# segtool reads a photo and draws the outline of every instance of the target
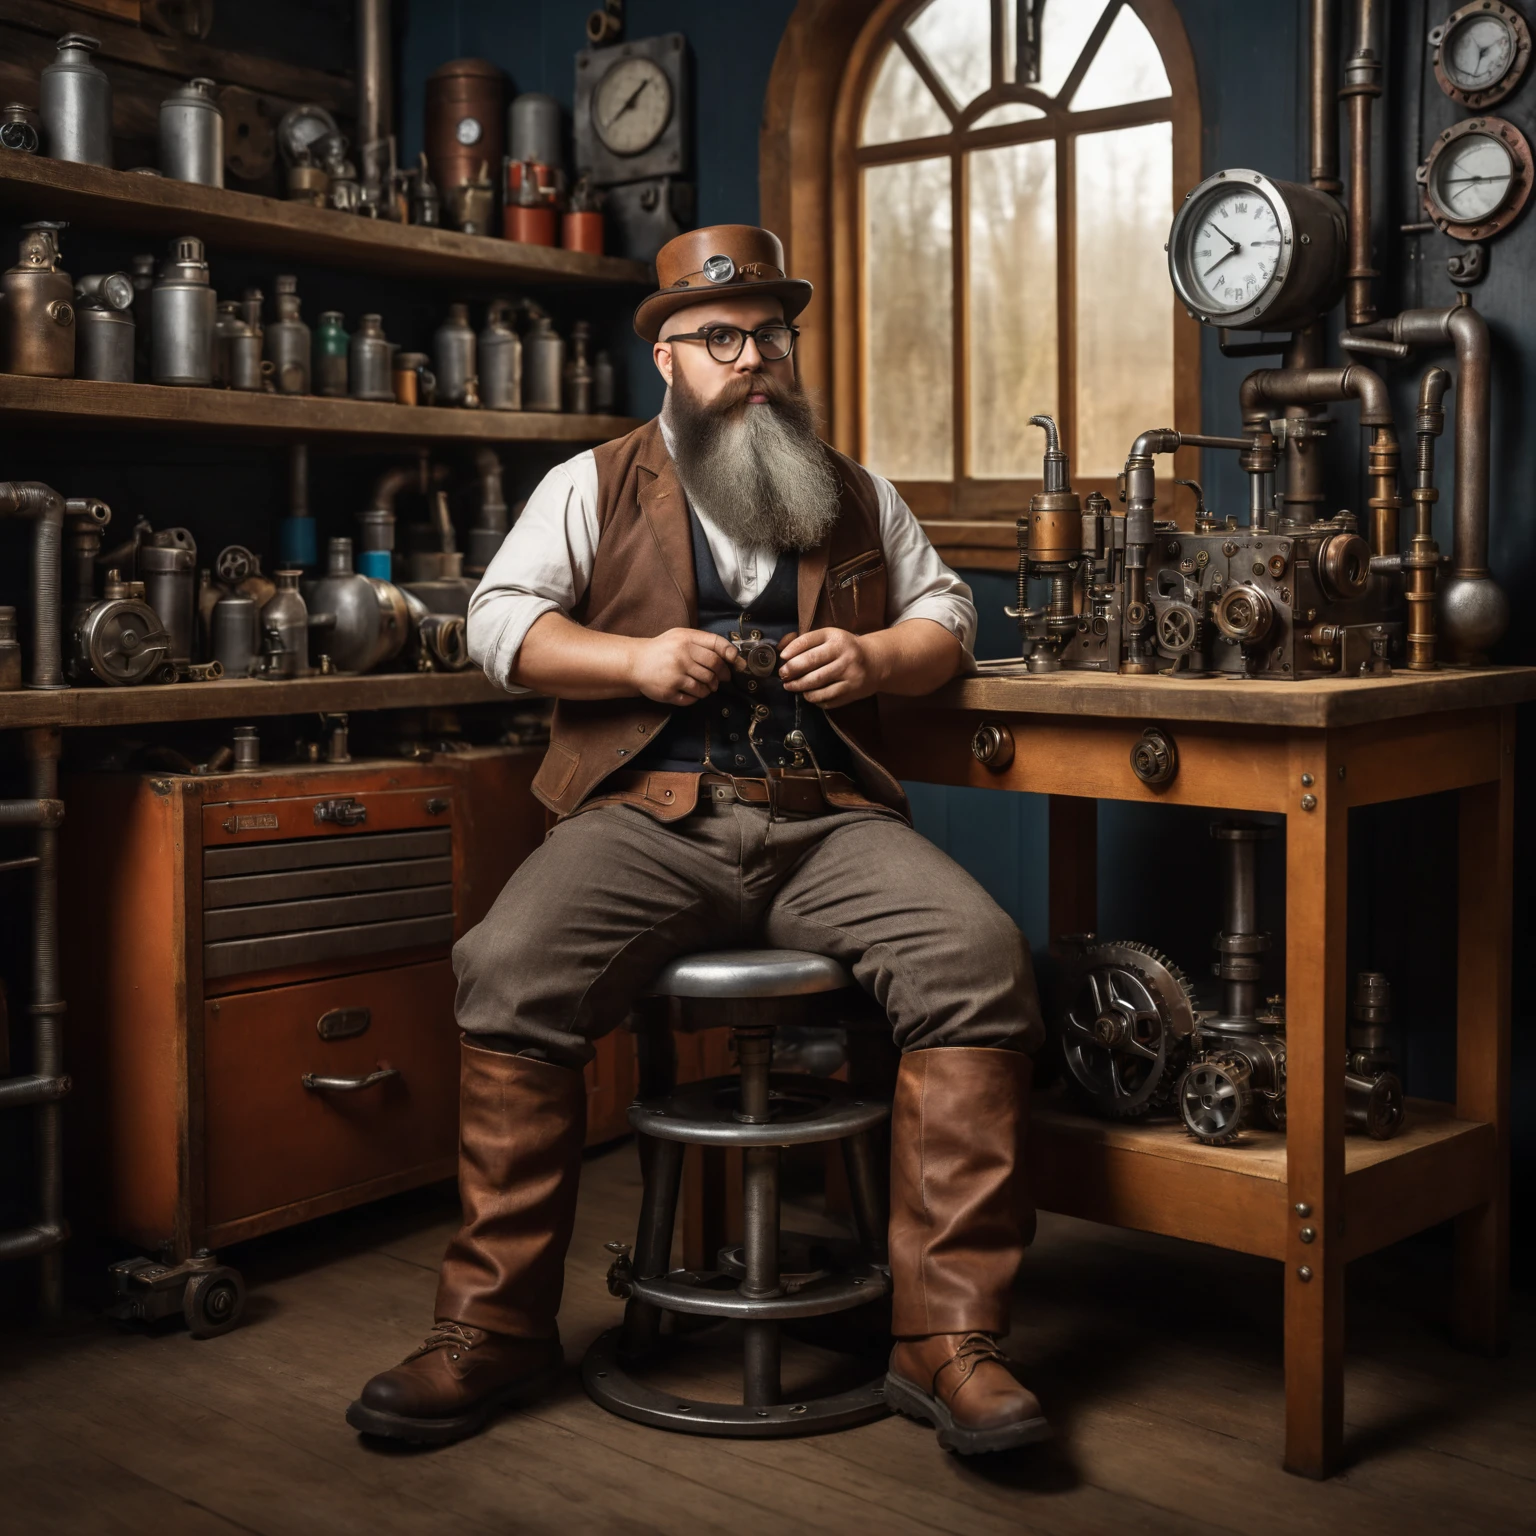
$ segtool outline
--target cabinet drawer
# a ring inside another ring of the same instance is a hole
[[[412,789],[349,790],[340,785],[320,793],[259,799],[255,798],[206,803],[203,810],[203,844],[208,849],[273,840],[320,837],[343,838],[408,828],[451,825],[453,814],[453,787],[443,784]]]
[[[213,1227],[454,1157],[457,1144],[459,1046],[453,1015],[455,981],[447,959],[353,976],[222,997],[204,1003],[206,1221]],[[394,1074],[356,1090],[304,1086],[305,1075],[356,1080],[387,1069]]]

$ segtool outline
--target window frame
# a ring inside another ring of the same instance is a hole
[[[1156,100],[1070,114],[1029,86],[1002,84],[998,42],[994,41],[993,87],[961,111],[953,133],[897,146],[857,144],[865,102],[884,51],[923,0],[799,0],[776,59],[765,108],[761,155],[763,218],[785,238],[791,266],[817,284],[818,300],[802,319],[801,375],[825,405],[829,440],[856,459],[862,450],[862,166],[920,157],[934,146],[951,158],[956,237],[952,254],[957,302],[965,293],[964,154],[968,149],[1060,137],[1058,152],[1058,302],[1060,399],[1073,402],[1074,330],[1072,224],[1060,214],[1073,197],[1072,135],[1150,122],[1170,121],[1173,141],[1169,211],[1199,179],[1200,114],[1192,52],[1174,0],[1120,0],[1099,19],[1092,41],[1096,48],[1124,4],[1145,24],[1161,56],[1172,94]],[[1040,480],[973,479],[962,473],[951,481],[904,482],[898,486],[942,550],[971,564],[1007,568],[1015,561],[1012,520],[1025,510]],[[1199,327],[1178,308],[1170,285],[1168,300],[1173,319],[1175,423],[1183,430],[1200,430]],[[957,467],[966,465],[968,362],[963,306],[956,302],[955,359]],[[1009,100],[1026,101],[1046,112],[1046,118],[973,131],[967,125],[993,107]],[[1182,450],[1168,466],[1168,502],[1183,522],[1194,505],[1185,492],[1173,497],[1172,477],[1198,473],[1198,451]],[[1114,494],[1113,479],[1082,477],[1077,488]],[[1088,64],[1079,63],[1059,99],[1069,100]],[[1000,9],[1013,0],[992,0],[994,40],[1001,37]],[[1075,439],[1074,410],[1062,407],[1069,442]]]

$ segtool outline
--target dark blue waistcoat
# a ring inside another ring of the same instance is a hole
[[[756,741],[769,767],[811,767],[810,760],[786,747],[783,739],[799,725],[823,771],[854,774],[851,752],[828,724],[823,710],[786,691],[775,672],[748,692],[746,675],[737,674],[707,698],[674,712],[666,725],[635,759],[632,767],[645,771],[707,772],[706,756],[716,772],[761,778],[762,768],[747,738],[754,704],[766,705],[771,713],[757,728]],[[698,627],[728,638],[732,632],[755,629],[777,643],[798,627],[798,555],[790,551],[780,555],[770,580],[745,613],[724,587],[699,518],[690,507],[689,514],[698,601]]]

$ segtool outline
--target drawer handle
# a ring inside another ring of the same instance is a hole
[[[400,1075],[399,1069],[383,1066],[366,1075],[358,1077],[340,1077],[306,1073],[302,1075],[301,1082],[304,1088],[311,1091],[354,1091],[370,1087]]]
[[[367,818],[367,806],[359,804],[351,797],[316,802],[314,808],[314,820],[316,824],[330,822],[343,826],[354,826],[364,823]]]

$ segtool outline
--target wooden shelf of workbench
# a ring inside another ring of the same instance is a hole
[[[137,428],[198,433],[223,438],[264,438],[283,441],[328,438],[377,439],[390,443],[484,443],[543,442],[570,444],[595,443],[624,435],[641,423],[623,416],[416,407],[341,398],[30,377],[0,373],[0,419],[57,425]]]
[[[212,250],[266,255],[285,261],[301,261],[393,277],[453,281],[482,291],[506,284],[649,286],[653,273],[646,263],[419,226],[400,225],[242,192],[29,155],[0,154],[0,204],[19,220],[58,218],[86,226],[165,241],[184,235],[198,236]]]
[[[1215,1148],[1193,1141],[1178,1120],[1115,1122],[1093,1118],[1042,1099],[1034,1108],[1031,1125],[1030,1188],[1040,1208],[1121,1227],[1152,1231],[1274,1259],[1285,1259],[1292,1220],[1288,1220],[1288,1163],[1285,1134],[1267,1129],[1246,1130],[1237,1144]],[[1353,1134],[1344,1143],[1343,1260],[1358,1258],[1488,1199],[1495,1187],[1497,1145],[1492,1124],[1457,1118],[1452,1105],[1409,1099],[1406,1126],[1397,1136],[1384,1142]]]
[[[278,715],[444,707],[512,701],[512,697],[475,669],[460,673],[383,673],[364,675],[335,675],[270,681],[245,679],[130,687],[84,687],[53,691],[24,689],[0,694],[0,729],[39,727],[109,727],[202,720],[235,720]]]

